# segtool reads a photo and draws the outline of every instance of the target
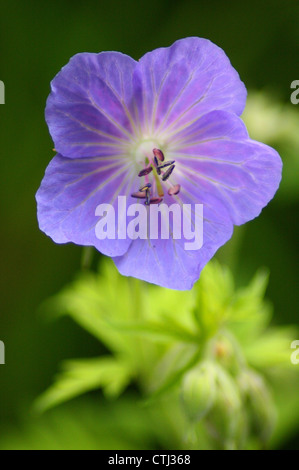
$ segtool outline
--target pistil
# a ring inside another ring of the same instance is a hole
[[[163,199],[164,195],[162,184],[160,178],[159,180],[157,169],[153,166],[152,165],[153,173],[155,179],[157,191],[160,198],[162,197]]]

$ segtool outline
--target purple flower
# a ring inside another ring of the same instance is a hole
[[[199,276],[202,269],[219,247],[232,237],[233,225],[240,225],[256,217],[273,197],[281,179],[281,159],[274,149],[250,139],[243,123],[239,117],[245,107],[246,89],[223,51],[208,40],[194,37],[176,41],[171,47],[158,49],[146,54],[138,62],[119,52],[83,53],[75,55],[53,80],[46,108],[46,118],[57,153],[49,165],[37,194],[39,227],[57,243],[73,242],[77,244],[94,246],[102,253],[112,257],[120,273],[179,290],[190,289]],[[197,250],[189,251],[184,249],[185,238],[132,239],[128,236],[114,240],[97,238],[95,228],[99,218],[95,214],[96,207],[103,202],[112,204],[118,216],[118,195],[127,196],[132,203],[143,202],[148,206],[159,203],[203,204],[203,246]]]

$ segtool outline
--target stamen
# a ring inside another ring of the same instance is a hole
[[[163,201],[163,198],[155,197],[153,198],[151,198],[149,202],[149,204],[158,204]]]
[[[145,198],[146,196],[145,191],[137,191],[139,192],[135,192],[131,194],[131,197],[138,198]]]
[[[165,167],[169,166],[175,163],[175,161],[165,161],[163,164],[159,165],[159,169],[161,169]]]
[[[161,175],[161,171],[159,167],[159,163],[157,158],[156,156],[154,157],[155,167],[158,175]]]
[[[149,205],[150,203],[150,192],[148,188],[146,191],[146,198],[145,205]]]
[[[138,173],[138,176],[141,177],[147,175],[152,171],[152,168],[153,167],[149,166],[145,168]]]
[[[154,156],[158,158],[158,160],[163,161],[164,161],[164,155],[162,151],[160,149],[154,148],[153,151]]]
[[[138,189],[140,190],[131,194],[131,196],[136,198],[145,199],[145,205],[155,204],[159,204],[163,200],[164,194],[162,183],[168,179],[172,173],[175,167],[175,160],[166,161],[163,152],[159,149],[154,148],[153,151],[154,156],[151,158],[147,156],[145,162],[146,167],[139,172],[138,175],[140,177],[145,176],[145,184]],[[151,196],[151,190],[152,184],[148,182],[149,179],[147,175],[153,171],[154,181],[154,192],[157,192],[159,194]],[[168,190],[168,194],[172,196],[178,194],[180,190],[180,185],[176,184]],[[166,167],[166,171],[160,171]],[[161,179],[158,177],[162,175]]]
[[[180,191],[181,186],[178,184],[175,185],[168,190],[168,194],[171,196],[178,194]]]
[[[173,165],[169,167],[167,171],[163,174],[162,179],[162,181],[166,181],[170,176],[175,167],[175,165]]]
[[[141,191],[146,191],[152,186],[151,183],[148,183],[144,185],[138,190]]]

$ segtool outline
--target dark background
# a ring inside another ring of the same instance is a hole
[[[47,323],[38,310],[40,303],[68,282],[80,268],[82,248],[72,245],[56,245],[37,229],[35,193],[38,188],[47,164],[53,156],[52,145],[44,119],[45,102],[49,91],[49,82],[71,56],[79,52],[121,51],[137,59],[146,52],[161,46],[168,46],[177,39],[188,36],[206,37],[224,49],[249,90],[265,90],[285,104],[290,102],[290,82],[299,78],[298,58],[299,54],[299,2],[290,0],[211,1],[179,0],[121,1],[10,1],[0,3],[0,78],[5,84],[5,105],[0,106],[0,129],[1,175],[0,194],[1,216],[0,246],[1,252],[1,292],[0,339],[6,344],[6,365],[0,366],[0,428],[2,433],[22,416],[27,416],[33,399],[49,385],[61,359],[99,354],[99,344],[67,319]],[[261,217],[248,224],[241,242],[238,260],[234,267],[240,283],[246,282],[260,265],[269,267],[271,274],[267,295],[275,306],[274,322],[298,324],[298,284],[298,194],[291,193],[287,198],[278,196],[263,212]],[[295,435],[292,441],[286,445],[297,446]],[[282,155],[285,167],[289,164],[286,156]]]

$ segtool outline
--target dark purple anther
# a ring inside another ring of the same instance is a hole
[[[140,188],[139,187],[139,191],[146,191],[152,186],[150,185],[152,184],[148,183],[144,185]]]
[[[161,171],[159,167],[159,163],[157,158],[155,155],[154,160],[155,164],[157,173],[159,175],[161,175]]]
[[[161,161],[161,162],[164,161],[164,156],[163,152],[159,149],[154,148],[153,151],[154,156],[158,158],[157,159]]]
[[[159,165],[159,169],[161,169],[174,164],[176,162],[174,161],[165,161],[163,164]]]
[[[145,205],[149,205],[150,203],[150,192],[148,188],[146,191],[146,198]]]
[[[162,179],[164,181],[166,181],[170,176],[175,167],[175,165],[173,165],[169,167],[167,171],[163,174]]]
[[[147,167],[142,170],[138,173],[138,176],[141,177],[147,175],[152,171],[152,167],[150,166],[148,167]]]

